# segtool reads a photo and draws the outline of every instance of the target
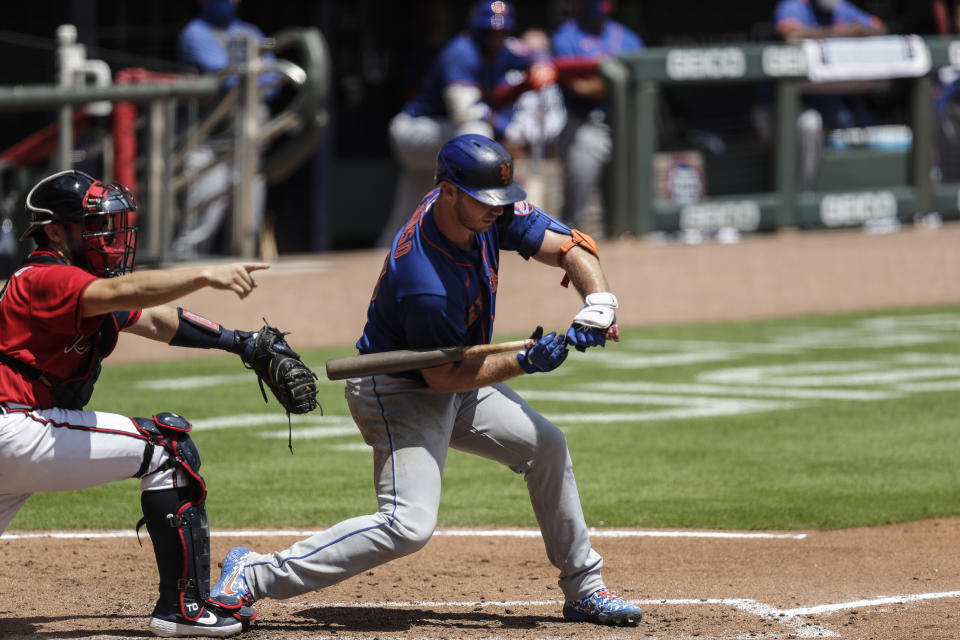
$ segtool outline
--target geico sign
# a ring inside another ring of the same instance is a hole
[[[744,76],[746,71],[746,58],[744,53],[740,48],[729,48],[691,49],[676,49],[668,52],[666,61],[667,73],[670,78],[679,80],[686,79],[721,78],[735,78]]]
[[[780,77],[784,76],[788,77],[803,76],[807,73],[806,59],[802,49],[798,47],[782,46],[770,46],[764,48],[762,52],[762,70],[768,76]]]
[[[960,68],[960,41],[952,41],[948,46],[948,60],[951,66],[955,68]]]
[[[712,202],[690,205],[683,207],[680,214],[680,229],[695,229],[703,231],[715,231],[722,228],[735,228],[742,231],[755,231],[760,225],[760,207],[755,201],[749,200],[742,201]]]
[[[897,202],[893,193],[881,191],[830,195],[824,197],[820,204],[820,214],[823,224],[828,227],[833,227],[859,225],[868,220],[875,219],[891,218],[897,216]]]

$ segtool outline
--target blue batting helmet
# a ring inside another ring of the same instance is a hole
[[[513,181],[514,166],[511,154],[499,143],[482,135],[466,134],[454,138],[445,143],[438,155],[435,178],[435,184],[446,181],[451,183],[478,201],[490,205],[510,205],[527,197],[525,191]]]
[[[475,4],[471,10],[468,21],[470,31],[502,30],[512,31],[516,28],[515,12],[513,7],[510,3],[503,0],[482,0]]]

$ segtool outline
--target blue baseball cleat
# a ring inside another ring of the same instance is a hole
[[[564,619],[569,621],[590,622],[608,625],[635,626],[641,621],[643,610],[621,598],[615,591],[603,588],[580,600],[574,601],[567,601],[564,605],[562,612]]]
[[[210,592],[210,600],[214,602],[220,601],[229,602],[237,600],[244,605],[249,606],[255,601],[246,582],[245,573],[248,558],[251,552],[247,547],[238,546],[231,549],[221,564],[222,570],[220,579],[213,587]]]

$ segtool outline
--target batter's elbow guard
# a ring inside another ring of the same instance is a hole
[[[576,229],[571,229],[571,238],[562,245],[558,251],[557,262],[558,266],[562,265],[565,256],[573,249],[579,246],[599,258],[599,248],[596,242],[591,236]],[[561,282],[562,287],[568,287],[570,279],[568,274],[565,274]]]

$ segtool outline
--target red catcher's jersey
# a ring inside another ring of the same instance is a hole
[[[11,276],[0,297],[0,350],[22,362],[41,370],[55,379],[64,380],[87,375],[92,358],[105,358],[114,348],[118,331],[135,323],[140,318],[140,310],[81,318],[80,304],[82,292],[98,278],[78,267],[64,264],[30,264],[31,259],[40,258],[46,261],[58,257],[50,251],[39,250],[33,253],[25,264]],[[53,396],[49,387],[40,381],[29,379],[8,366],[0,364],[0,401],[17,403],[42,408],[53,406]],[[115,322],[118,326],[112,331],[104,331],[108,344],[95,345],[94,338],[103,324]]]

